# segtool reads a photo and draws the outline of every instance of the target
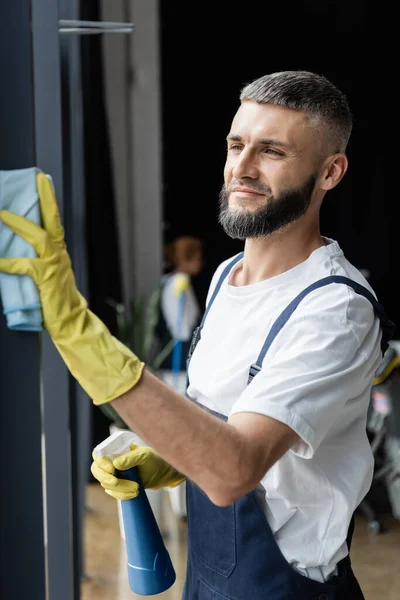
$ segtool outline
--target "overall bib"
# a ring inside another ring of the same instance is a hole
[[[217,507],[198,486],[186,480],[188,532],[188,553],[186,577],[182,600],[364,600],[364,596],[352,571],[349,554],[337,564],[337,574],[324,583],[317,582],[302,575],[293,569],[282,554],[271,530],[257,495],[257,490],[253,490],[228,507]],[[329,276],[314,283],[303,291],[288,305],[275,322],[270,331],[256,362],[250,366],[248,384],[261,369],[262,363],[270,345],[302,299],[310,292],[319,287],[334,283],[346,284],[369,299],[381,321],[383,331],[382,352],[386,351],[394,326],[385,316],[383,309],[370,292],[358,283],[341,276]],[[200,325],[194,333],[187,363],[189,363],[209,310],[225,278],[235,263],[243,257],[240,253],[223,271]],[[349,550],[354,526],[353,518],[348,533],[347,542]],[[228,418],[202,407],[215,416],[225,420]]]

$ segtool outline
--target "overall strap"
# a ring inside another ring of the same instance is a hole
[[[231,261],[228,264],[224,269],[221,274],[218,281],[213,293],[208,304],[200,325],[200,330],[204,325],[204,323],[210,309],[219,291],[224,280],[229,273],[232,267],[243,258],[245,252],[241,252]]]
[[[383,331],[382,335],[381,346],[382,353],[384,355],[391,339],[395,328],[394,323],[389,320],[386,316],[382,305],[380,304],[369,290],[360,284],[346,277],[337,275],[332,275],[318,280],[306,288],[292,300],[275,321],[266,339],[256,362],[251,365],[249,372],[248,383],[250,383],[255,375],[261,370],[263,361],[268,350],[276,336],[286,323],[304,297],[316,289],[334,283],[345,284],[352,288],[355,292],[363,296],[369,300],[373,306],[375,313],[379,317]]]
[[[216,286],[210,299],[207,306],[200,324],[194,331],[193,333],[191,342],[186,362],[187,370],[188,370],[189,363],[195,348],[200,339],[201,335],[201,329],[203,328],[206,318],[211,307],[219,291],[224,280],[229,273],[232,267],[243,258],[245,252],[241,252],[229,262],[223,270],[220,276]],[[186,390],[188,389],[189,383],[189,378],[187,372],[186,383]]]

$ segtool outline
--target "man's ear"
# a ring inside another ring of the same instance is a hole
[[[344,176],[347,170],[348,166],[348,160],[345,154],[341,153],[338,153],[327,158],[323,167],[320,188],[327,191],[334,188],[341,180]]]

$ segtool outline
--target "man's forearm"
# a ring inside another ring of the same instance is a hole
[[[229,492],[229,485],[235,486],[235,478],[243,479],[241,472],[246,462],[246,450],[242,435],[236,428],[204,411],[188,399],[174,391],[145,369],[140,381],[132,390],[111,402],[113,406],[130,427],[167,461],[179,471],[199,485],[216,504],[227,504],[233,490]]]

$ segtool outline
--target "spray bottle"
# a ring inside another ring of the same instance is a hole
[[[147,496],[141,482],[137,468],[130,469],[114,473],[119,477],[137,482],[140,486],[140,491],[138,496],[132,499],[121,501],[121,505],[127,552],[129,585],[132,591],[140,595],[148,596],[161,593],[171,587],[175,581],[176,575],[169,555]],[[106,456],[112,460],[118,456],[129,451],[132,443],[132,432],[126,431],[116,431],[94,449],[95,456],[100,458]]]

